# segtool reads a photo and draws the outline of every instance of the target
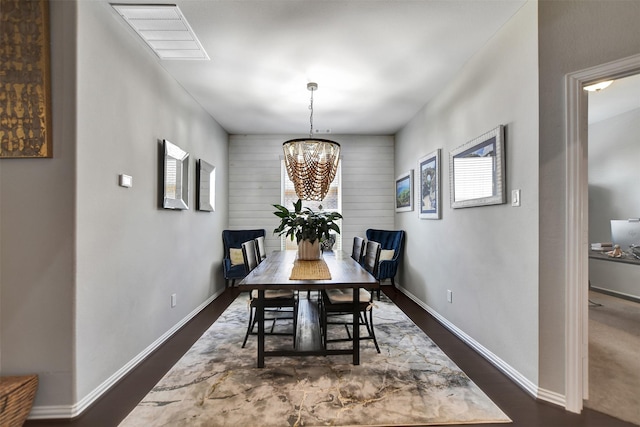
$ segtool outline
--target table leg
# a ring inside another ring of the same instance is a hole
[[[353,349],[353,365],[359,365],[360,357],[360,342],[359,319],[359,288],[355,287],[353,289]]]
[[[264,318],[265,314],[264,309],[264,298],[265,290],[258,290],[258,297],[256,311],[256,317],[258,325],[258,338],[257,361],[257,368],[264,368],[265,364],[265,333]]]

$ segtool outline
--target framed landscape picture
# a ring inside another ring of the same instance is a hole
[[[395,208],[396,212],[404,212],[413,210],[413,170],[410,171],[397,177],[396,179]]]
[[[441,175],[440,156],[441,150],[437,149],[418,160],[418,197],[419,215],[420,219],[441,219]]]

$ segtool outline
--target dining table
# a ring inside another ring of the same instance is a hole
[[[290,356],[303,356],[352,355],[353,365],[360,365],[360,347],[359,316],[360,304],[359,300],[360,288],[371,290],[379,289],[379,281],[367,271],[347,253],[342,251],[324,251],[320,260],[314,261],[297,260],[297,250],[285,250],[272,252],[238,284],[239,289],[251,292],[257,290],[256,308],[257,330],[257,365],[259,369],[265,367],[265,357]],[[331,289],[353,289],[353,301],[352,324],[353,328],[351,349],[327,349],[326,345],[319,349],[307,350],[285,349],[277,349],[265,351],[265,317],[264,296],[266,290],[320,291]],[[318,265],[322,267],[324,275],[316,273]]]

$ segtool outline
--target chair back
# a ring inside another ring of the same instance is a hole
[[[258,258],[258,263],[262,262],[266,257],[265,241],[265,237],[264,236],[260,236],[255,239],[256,250]]]
[[[362,264],[365,246],[365,242],[363,238],[356,236],[353,241],[352,255],[351,255],[353,259],[357,261],[360,264]]]
[[[366,249],[364,257],[364,268],[371,274],[375,277],[377,277],[377,271],[380,254],[381,249],[381,245],[377,242],[373,241],[367,241],[366,245]]]
[[[229,257],[229,248],[235,248],[240,249],[243,242],[257,238],[261,236],[267,235],[264,229],[250,229],[248,230],[223,230],[222,235],[223,244],[225,257]]]
[[[388,250],[393,249],[399,254],[402,248],[404,237],[405,232],[402,230],[388,230],[370,229],[366,229],[366,236],[367,240],[371,240],[381,243],[381,250]]]
[[[253,270],[258,264],[258,259],[256,251],[256,245],[254,240],[250,240],[242,243],[242,250],[246,271],[249,272]]]

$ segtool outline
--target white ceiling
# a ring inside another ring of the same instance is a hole
[[[314,80],[320,86],[314,94],[314,128],[338,134],[393,134],[406,124],[517,11],[526,0],[207,0],[180,0],[170,3],[177,4],[211,59],[207,61],[179,60],[157,60],[230,134],[307,134],[309,130],[309,92],[305,86]],[[121,19],[112,7],[105,7],[112,15],[109,19]],[[121,28],[137,39],[137,34],[126,25]],[[159,3],[155,1],[121,1],[117,3]],[[155,56],[140,39],[141,49]]]

